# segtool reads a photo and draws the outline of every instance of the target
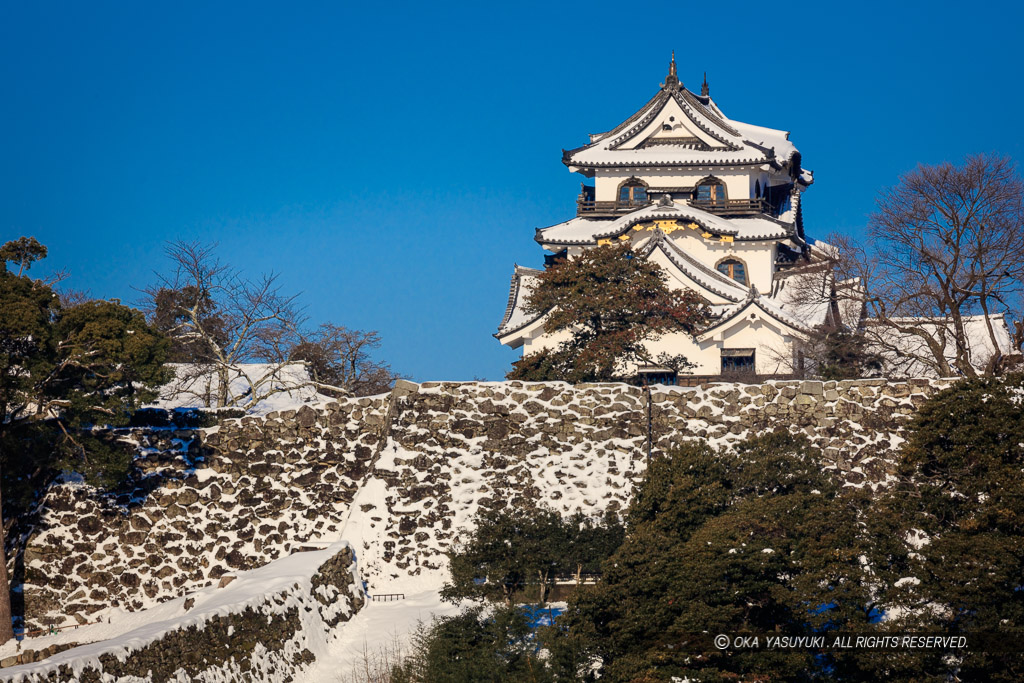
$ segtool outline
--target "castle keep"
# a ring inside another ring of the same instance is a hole
[[[548,261],[561,256],[570,258],[599,245],[622,243],[664,267],[672,287],[695,290],[710,303],[714,318],[695,336],[677,333],[648,344],[651,354],[681,354],[694,363],[697,376],[739,372],[767,375],[792,372],[795,341],[818,324],[844,324],[839,306],[802,300],[788,282],[829,257],[832,248],[805,236],[800,198],[814,180],[787,132],[734,121],[726,116],[713,100],[706,79],[697,95],[679,82],[674,54],[667,77],[654,97],[630,117],[607,132],[591,135],[588,144],[563,152],[563,164],[593,182],[581,186],[575,218],[537,231],[535,239],[549,254]],[[545,315],[528,315],[524,304],[540,270],[515,266],[507,308],[496,336],[501,343],[531,353],[558,345],[564,337],[544,333]],[[657,373],[663,381],[659,368],[635,368],[639,372]]]

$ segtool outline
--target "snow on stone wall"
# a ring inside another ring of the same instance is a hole
[[[39,641],[60,639],[63,635],[88,644],[68,649],[66,644],[51,643],[48,648],[61,651],[41,662],[27,651],[2,659],[32,662],[0,669],[0,680],[31,683],[66,681],[146,681],[157,683],[172,681],[204,681],[224,683],[258,680],[289,680],[326,652],[332,639],[339,635],[338,626],[349,619],[366,603],[351,547],[341,543],[324,550],[287,557],[250,572],[244,572],[224,587],[213,587],[162,604],[133,619],[120,619],[130,625],[118,632],[118,624],[101,623]]]
[[[46,494],[23,557],[25,612],[31,623],[75,623],[115,604],[126,609],[139,609],[215,582],[225,573],[260,566],[313,542],[351,541],[358,555],[361,573],[373,592],[413,592],[441,585],[445,577],[445,553],[480,508],[525,507],[543,503],[567,513],[624,508],[645,468],[648,427],[647,391],[622,384],[569,385],[562,383],[400,383],[391,394],[232,420],[201,432],[151,434],[142,439],[135,489],[117,496],[101,496],[82,485],[57,484]],[[823,449],[849,486],[885,483],[904,422],[924,400],[948,382],[859,380],[839,382],[771,382],[764,385],[720,384],[702,388],[653,387],[650,414],[653,458],[686,440],[701,440],[724,448],[748,436],[780,428],[803,433]]]

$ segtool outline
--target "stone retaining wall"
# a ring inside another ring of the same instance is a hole
[[[29,683],[76,681],[88,683],[148,680],[154,683],[182,680],[223,682],[261,680],[291,681],[296,674],[316,659],[311,648],[331,637],[333,628],[350,619],[364,604],[364,596],[354,572],[354,554],[347,546],[321,564],[306,582],[296,582],[270,591],[258,600],[235,608],[220,609],[180,627],[173,627],[145,643],[131,633],[120,639],[66,650],[47,662],[2,670],[0,680]],[[183,620],[187,622],[195,598],[185,599]]]
[[[134,486],[118,496],[102,496],[86,486],[57,485],[46,494],[24,554],[26,615],[33,624],[82,620],[111,603],[133,610],[215,582],[224,572],[259,566],[314,541],[350,540],[359,554],[361,571],[373,590],[396,592],[443,581],[444,553],[481,507],[550,505],[566,513],[581,510],[595,514],[624,507],[645,468],[650,416],[652,455],[658,457],[685,440],[702,440],[723,448],[751,435],[780,428],[803,433],[823,449],[848,484],[859,486],[886,481],[905,421],[924,400],[949,382],[861,380],[840,382],[770,382],[763,385],[720,384],[701,388],[655,388],[650,392],[622,384],[569,385],[562,383],[400,383],[390,395],[341,401],[318,407],[231,420],[205,431],[184,450],[143,449]]]

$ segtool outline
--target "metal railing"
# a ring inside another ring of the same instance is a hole
[[[21,640],[28,637],[37,637],[41,636],[54,635],[64,630],[76,629],[96,624],[102,623],[101,619],[93,622],[88,622],[81,624],[74,624],[60,627],[51,625],[41,629],[27,630],[23,628],[15,628],[13,629],[16,640]]]

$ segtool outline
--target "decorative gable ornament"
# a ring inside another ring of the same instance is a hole
[[[593,182],[582,185],[574,218],[536,231],[535,240],[554,257],[571,259],[587,249],[628,242],[637,254],[661,264],[673,287],[693,289],[707,300],[715,316],[706,328],[693,336],[680,333],[664,336],[650,346],[652,354],[681,354],[697,365],[695,375],[718,377],[739,367],[760,376],[788,375],[794,371],[799,338],[816,325],[839,321],[837,306],[796,300],[782,283],[828,258],[829,251],[804,238],[801,207],[802,193],[814,182],[812,173],[802,168],[800,154],[785,131],[735,121],[727,117],[712,99],[705,72],[699,96],[681,83],[673,51],[667,76],[658,91],[645,105],[607,132],[591,135],[587,145],[563,151],[563,164]],[[506,311],[495,337],[503,344],[531,353],[556,346],[559,341],[544,333],[544,315],[525,315],[525,302],[539,272],[515,266]]]

